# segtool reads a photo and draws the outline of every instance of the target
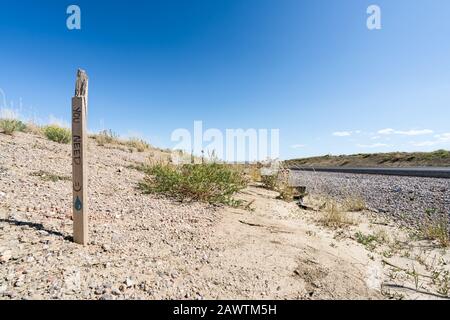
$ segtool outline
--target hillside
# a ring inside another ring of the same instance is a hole
[[[426,153],[425,152],[407,153],[400,152],[388,153],[363,154],[334,156],[330,155],[298,159],[287,160],[285,164],[292,165],[314,167],[446,167],[450,166],[450,151],[442,150],[438,150],[438,151]]]

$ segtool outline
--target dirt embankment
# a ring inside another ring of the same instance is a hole
[[[71,218],[70,146],[57,144],[37,136],[19,133],[14,138],[0,134],[0,299],[283,299],[371,299],[394,298],[437,298],[446,295],[449,255],[428,241],[411,241],[406,231],[385,220],[381,220],[369,212],[348,213],[350,223],[334,229],[322,225],[323,207],[320,199],[306,199],[313,210],[301,210],[294,204],[277,200],[277,193],[254,186],[247,188],[238,196],[252,203],[251,210],[214,207],[199,203],[185,204],[154,196],[142,195],[135,187],[144,175],[133,167],[147,159],[152,151],[141,153],[118,149],[112,146],[100,147],[90,140],[89,157],[90,232],[92,239],[89,246],[81,247],[71,242],[72,223]]]
[[[285,163],[289,166],[322,167],[450,167],[450,151],[444,150],[438,150],[438,151],[426,153],[427,152],[405,153],[400,152],[388,153],[364,154],[334,156],[330,155],[299,159],[289,160]]]

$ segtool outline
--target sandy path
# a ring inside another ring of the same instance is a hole
[[[365,249],[349,240],[337,242],[333,239],[333,234],[308,221],[308,214],[292,204],[275,199],[276,193],[259,188],[251,187],[241,197],[247,200],[255,200],[253,204],[254,212],[237,209],[225,209],[222,220],[215,229],[215,240],[223,250],[220,257],[222,268],[208,271],[216,276],[227,269],[230,274],[241,275],[244,280],[249,278],[250,282],[242,284],[243,290],[238,294],[248,298],[327,299],[336,299],[381,298],[380,293],[367,287],[366,278],[374,263],[368,257]],[[235,298],[237,292],[224,292],[224,298]]]

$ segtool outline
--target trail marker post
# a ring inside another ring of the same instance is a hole
[[[87,184],[88,180],[87,173],[88,166],[87,159],[87,132],[86,134],[87,122],[88,94],[88,78],[85,71],[79,69],[77,73],[77,77],[75,89],[75,95],[72,99],[72,159],[73,181],[73,238],[74,242],[83,245],[88,245],[88,213]]]

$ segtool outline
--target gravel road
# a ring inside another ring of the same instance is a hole
[[[400,221],[415,225],[419,223],[427,210],[433,209],[440,213],[450,215],[450,179],[444,179],[389,176],[357,174],[331,173],[319,172],[309,172],[293,171],[292,178],[294,183],[307,186],[307,190],[312,193],[328,195],[338,199],[344,199],[348,197],[360,197],[364,199],[370,210],[386,214]]]

